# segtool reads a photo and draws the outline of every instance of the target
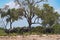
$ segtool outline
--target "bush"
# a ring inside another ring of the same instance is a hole
[[[22,34],[23,34],[29,31],[29,28],[25,27],[19,28],[21,27],[17,27],[12,29],[11,30],[7,29],[4,31],[8,34],[11,33]]]
[[[36,27],[32,27],[31,32],[36,33],[43,33],[44,28],[40,26]]]
[[[60,24],[55,24],[57,25],[53,26],[54,32],[56,34],[60,34]]]
[[[46,34],[53,34],[54,33],[54,29],[52,28],[46,27],[48,28],[45,28],[43,33]]]
[[[60,25],[55,25],[55,26],[51,28],[47,27],[48,28],[39,26],[35,27],[32,27],[31,30],[27,27],[20,27],[22,28],[18,27],[14,28],[10,30],[9,29],[5,29],[5,30],[2,28],[0,28],[0,35],[6,35],[6,33],[10,35],[14,35],[12,36],[17,35],[27,35],[34,34],[32,35],[36,34],[40,35],[41,34],[51,34],[55,33],[56,34],[60,34]],[[5,31],[5,32],[4,33],[4,31]]]
[[[5,31],[7,34],[12,33],[19,33],[20,29],[19,27],[15,28],[14,28],[10,30],[11,29],[5,29]]]

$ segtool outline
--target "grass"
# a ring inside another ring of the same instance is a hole
[[[1,30],[0,28],[0,36],[6,36],[7,34],[3,31],[5,30]]]

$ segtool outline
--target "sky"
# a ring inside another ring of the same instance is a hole
[[[60,0],[51,0],[47,2],[49,3],[49,4],[54,7],[54,9],[60,13]]]
[[[54,7],[54,9],[60,13],[60,3],[59,5],[60,1],[60,0],[49,0],[47,3],[52,6]],[[12,0],[0,0],[0,8],[2,8],[6,5],[9,5],[10,7],[11,8],[16,7],[17,8],[17,6],[15,6],[15,5]],[[22,26],[29,26],[26,24],[28,24],[26,20],[26,19],[22,20],[19,20],[14,22],[13,25],[14,26],[19,26],[17,27]],[[19,21],[20,21],[20,22],[19,23]],[[8,25],[9,25],[9,24],[8,23]]]
[[[54,7],[56,9],[60,9],[60,3],[59,5],[60,1],[60,0],[49,0],[48,3]],[[13,5],[12,0],[0,0],[0,8],[7,4],[9,4],[13,6],[12,3]]]
[[[11,0],[0,0],[0,7],[2,7],[7,3],[11,2]]]

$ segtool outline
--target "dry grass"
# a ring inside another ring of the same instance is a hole
[[[17,36],[0,36],[0,40],[60,40],[60,35],[45,35],[45,34],[41,36],[39,35],[31,35],[23,36],[25,35]]]

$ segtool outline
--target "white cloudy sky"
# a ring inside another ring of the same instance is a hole
[[[19,8],[19,5],[17,5],[12,1],[10,2],[5,4],[5,5],[9,5],[9,8]]]
[[[13,1],[11,1],[7,3],[3,6],[8,5],[9,5],[9,8],[18,8],[19,6],[20,5],[16,5]],[[53,3],[49,3],[50,5],[54,7],[56,11],[58,11],[60,14],[60,4],[58,8],[57,7],[55,8],[55,7],[57,4],[54,6],[54,4]]]

